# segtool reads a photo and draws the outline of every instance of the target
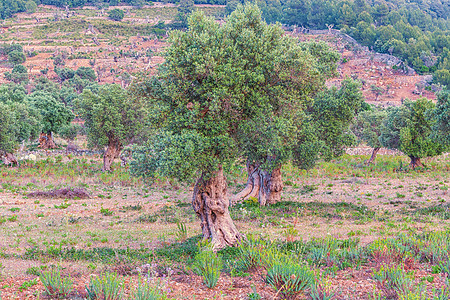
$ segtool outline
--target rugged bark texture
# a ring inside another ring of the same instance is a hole
[[[281,193],[283,188],[283,184],[281,174],[281,166],[277,167],[271,172],[265,171],[260,169],[259,165],[251,163],[247,163],[248,180],[246,185],[244,189],[233,197],[233,202],[237,202],[241,200],[249,199],[251,197],[257,198],[261,206],[269,205],[277,203],[281,200]]]
[[[108,146],[103,158],[103,171],[111,171],[111,166],[114,160],[120,156],[120,153],[123,148],[122,144],[116,139],[110,139],[109,142]]]
[[[5,165],[9,165],[16,164],[18,163],[16,157],[11,153],[5,152],[2,160]]]
[[[214,250],[219,250],[227,246],[233,246],[242,239],[242,235],[237,230],[230,216],[228,208],[229,206],[229,200],[227,196],[227,184],[221,165],[219,170],[213,173],[209,178],[205,178],[205,173],[200,177],[195,185],[192,203],[194,210],[201,221],[201,226],[204,239],[210,239]]]
[[[410,167],[413,169],[417,167],[423,167],[423,165],[420,160],[420,158],[416,157],[414,157],[410,156],[411,161],[410,163]]]
[[[52,133],[41,133],[39,137],[39,147],[43,149],[52,149],[56,148],[56,146],[53,140],[53,138]]]
[[[379,147],[377,147],[373,149],[372,154],[370,158],[367,162],[368,166],[369,165],[374,162],[374,161],[376,158],[377,153],[378,153],[381,148]]]

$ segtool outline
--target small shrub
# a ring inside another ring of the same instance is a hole
[[[122,291],[123,281],[118,278],[117,274],[113,273],[108,273],[110,274],[105,274],[91,278],[89,285],[86,289],[88,295],[88,299],[93,300],[117,300],[122,299],[123,295]]]
[[[219,278],[220,274],[223,264],[222,260],[217,254],[213,252],[212,248],[210,246],[206,246],[195,256],[195,260],[194,264],[193,269],[197,274],[202,276],[205,284],[208,288],[214,288],[216,285]]]
[[[46,292],[49,296],[56,297],[60,297],[62,298],[68,295],[73,289],[73,285],[72,281],[69,276],[64,278],[61,274],[60,266],[49,271],[45,271],[40,274],[39,277],[41,281],[45,288]]]

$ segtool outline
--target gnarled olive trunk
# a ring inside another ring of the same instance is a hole
[[[240,192],[234,196],[233,202],[248,199],[252,197],[258,198],[258,202],[263,206],[278,203],[281,199],[281,193],[283,188],[283,184],[281,174],[281,166],[277,167],[270,172],[268,171],[262,170],[258,164],[248,162],[247,165],[248,179],[245,188]]]
[[[120,153],[123,148],[123,147],[119,140],[115,139],[109,139],[109,141],[108,146],[103,158],[103,167],[102,171],[111,171],[111,166],[114,160],[120,156]]]
[[[214,250],[218,250],[228,246],[232,246],[242,239],[242,236],[236,228],[232,220],[228,210],[229,204],[229,200],[227,196],[227,184],[221,165],[218,170],[212,173],[207,179],[204,173],[198,180],[195,186],[194,190],[192,203],[194,210],[201,221],[201,226],[204,239],[210,239]]]
[[[12,153],[6,152],[4,153],[3,162],[6,166],[7,165],[17,164],[18,163],[16,158]]]
[[[52,149],[56,148],[56,145],[53,140],[53,136],[51,132],[49,133],[41,133],[39,137],[39,147],[46,150],[47,149]]]
[[[381,148],[379,147],[375,147],[372,152],[372,154],[370,158],[367,162],[368,166],[369,165],[374,162],[375,159],[377,154]]]
[[[420,162],[420,158],[416,157],[410,156],[411,161],[410,163],[410,167],[413,169],[417,167],[423,167],[423,165],[421,161]]]

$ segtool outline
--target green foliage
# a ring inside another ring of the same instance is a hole
[[[334,29],[338,29],[354,38],[360,43],[379,52],[391,54],[404,61],[418,72],[427,72],[437,70],[450,71],[447,52],[450,47],[449,33],[450,23],[447,17],[450,13],[450,7],[446,0],[439,0],[427,2],[421,1],[414,1],[408,2],[396,0],[388,0],[383,2],[358,0],[299,0],[277,1],[265,0],[257,2],[263,13],[263,18],[271,23],[280,22],[284,24],[303,26],[313,29],[327,29],[327,25],[334,25]],[[240,1],[231,0],[227,2],[226,12],[231,13]],[[439,72],[436,80],[441,77],[448,73]],[[432,56],[437,56],[437,61]]]
[[[63,82],[66,80],[73,78],[75,75],[75,71],[69,68],[61,68],[63,69],[57,68],[55,66],[55,72],[59,77],[61,82]]]
[[[108,13],[108,17],[112,20],[117,21],[121,21],[124,17],[125,14],[123,10],[116,8],[111,10]]]
[[[345,149],[355,143],[355,137],[350,129],[350,125],[363,102],[363,99],[359,83],[350,79],[345,79],[340,89],[335,88],[327,89],[319,93],[311,106],[307,111],[307,115],[302,125],[299,129],[298,136],[293,152],[294,164],[304,169],[309,169],[313,167],[318,159],[321,158],[328,160],[342,155]]]
[[[177,8],[177,14],[175,17],[174,25],[173,23],[172,26],[185,28],[188,24],[187,19],[188,21],[188,16],[193,12],[194,8],[194,0],[180,0],[179,4]]]
[[[370,110],[361,111],[358,115],[356,121],[352,126],[352,130],[359,140],[365,142],[369,146],[373,148],[378,148],[382,147],[379,138],[381,135],[381,125],[386,117],[388,113],[383,108],[375,107]]]
[[[445,86],[448,88],[450,87],[450,70],[444,69],[442,70],[437,70],[434,75],[434,78],[435,82],[439,83]]]
[[[94,276],[90,278],[89,286],[86,286],[86,291],[88,295],[88,299],[93,300],[118,300],[122,299],[123,295],[122,291],[124,282],[123,280],[119,279],[118,275],[114,273],[108,273],[97,276]]]
[[[95,81],[97,77],[94,70],[92,68],[86,67],[81,67],[77,69],[75,74],[79,76],[82,79],[86,79],[93,82],[94,81]]]
[[[66,297],[72,291],[73,287],[72,280],[68,277],[64,277],[61,273],[61,269],[62,268],[58,267],[51,270],[42,272],[39,277],[46,291],[49,296],[58,297]]]
[[[18,103],[10,102],[4,103],[0,100],[0,110],[2,113],[0,116],[0,123],[2,124],[0,127],[0,151],[13,152],[19,143],[37,137],[41,130],[42,126],[41,121],[41,117],[38,110],[24,103],[16,102]]]
[[[438,98],[436,108],[434,112],[434,118],[437,120],[433,127],[433,136],[434,140],[447,146],[450,146],[450,90],[440,92],[438,95]]]
[[[340,156],[344,153],[345,148],[355,144],[355,137],[349,127],[364,100],[360,90],[361,86],[358,82],[347,78],[342,82],[342,86],[339,90],[335,88],[320,93],[314,103],[311,114],[317,130],[316,133],[325,144],[322,155],[325,159],[329,159]]]
[[[15,50],[8,53],[8,62],[14,65],[23,63],[26,61],[26,57],[24,53],[19,51],[18,51]]]
[[[400,150],[410,157],[421,158],[439,155],[444,150],[441,142],[432,141],[431,137],[433,130],[433,126],[435,122],[432,116],[435,106],[432,101],[422,98],[414,102],[406,100],[403,105],[399,107],[395,107],[389,110],[386,118],[382,125],[381,132],[380,141],[383,146],[387,148]]]
[[[118,84],[98,86],[84,89],[82,94],[74,102],[75,109],[85,121],[85,125],[88,137],[88,146],[95,148],[101,148],[109,143],[110,140],[118,140],[123,146],[131,141],[139,132],[142,128],[145,121],[145,110],[143,105],[138,99],[127,94],[126,90],[122,89]]]
[[[28,103],[39,111],[42,117],[42,121],[43,125],[42,131],[47,133],[56,132],[63,126],[69,124],[72,119],[73,119],[74,115],[64,104],[59,101],[51,94],[47,92],[36,91],[26,97],[25,99]]]
[[[265,168],[270,168],[285,162],[291,155],[291,149],[303,116],[303,110],[310,101],[310,96],[324,87],[324,78],[333,72],[333,62],[337,61],[337,55],[323,44],[298,45],[297,41],[285,35],[279,25],[269,26],[261,18],[261,13],[254,4],[240,7],[228,17],[226,24],[221,26],[200,12],[194,12],[189,19],[189,28],[186,32],[176,31],[171,35],[165,63],[161,67],[158,76],[132,87],[136,94],[144,95],[149,101],[151,123],[160,130],[149,144],[135,152],[136,163],[132,165],[132,173],[150,178],[158,174],[184,180],[195,175],[197,171],[211,172],[221,164],[229,164],[240,156],[263,163]]]
[[[193,270],[199,275],[203,276],[203,281],[208,288],[213,288],[215,287],[220,276],[221,270],[223,265],[222,259],[212,249],[210,245],[207,245],[202,247],[199,252],[195,257],[195,261],[193,266]]]
[[[64,126],[63,126],[59,129],[58,134],[63,138],[67,140],[73,141],[76,137],[78,133],[82,130],[81,126],[77,124],[68,124]]]

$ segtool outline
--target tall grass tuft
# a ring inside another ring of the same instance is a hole
[[[221,258],[213,251],[210,245],[201,248],[199,253],[195,257],[195,261],[193,267],[194,272],[203,277],[203,281],[208,288],[213,288],[215,287],[220,276],[221,270],[223,266],[223,262]]]
[[[307,265],[303,265],[296,263],[289,259],[285,258],[274,264],[268,271],[266,280],[282,297],[282,298],[287,300],[292,299],[297,299],[301,294],[310,289],[314,285],[316,278],[315,274]]]
[[[46,292],[49,296],[59,298],[68,296],[73,289],[73,285],[72,281],[70,277],[65,277],[65,278],[61,275],[61,271],[60,266],[51,270],[42,272],[39,276],[40,279],[45,288]]]
[[[86,285],[86,290],[88,295],[88,299],[93,300],[117,300],[122,299],[123,295],[122,289],[123,281],[118,278],[117,274],[113,273],[105,274],[91,278],[88,288]]]
[[[164,300],[168,299],[166,295],[159,289],[150,285],[145,280],[139,279],[138,284],[131,297],[130,300]]]

